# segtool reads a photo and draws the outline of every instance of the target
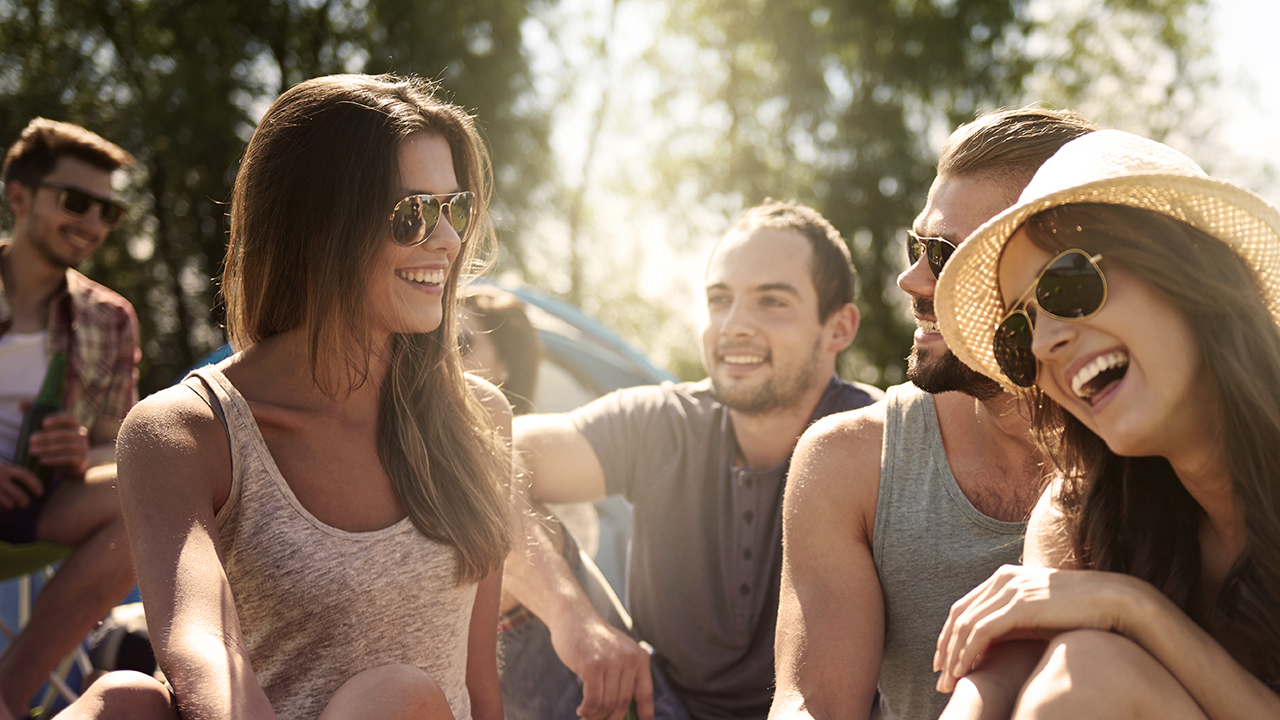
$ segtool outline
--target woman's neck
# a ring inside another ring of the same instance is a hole
[[[1170,461],[1181,483],[1199,506],[1203,514],[1199,535],[1202,551],[1202,562],[1206,579],[1225,575],[1245,545],[1244,509],[1235,494],[1230,469],[1225,459],[1225,452],[1220,449],[1202,449],[1198,455],[1186,455]]]
[[[250,376],[265,381],[255,384],[257,400],[300,408],[360,415],[376,412],[380,388],[387,371],[390,352],[390,335],[386,340],[386,348],[372,351],[368,360],[367,374],[361,383],[355,372],[362,368],[351,368],[344,353],[321,354],[313,373],[310,355],[310,343],[305,330],[296,329],[271,337],[252,346],[242,356],[243,371]]]

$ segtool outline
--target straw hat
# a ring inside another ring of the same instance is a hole
[[[1252,192],[1226,181],[1211,178],[1187,156],[1160,143],[1121,131],[1103,130],[1083,135],[1069,142],[1041,166],[1014,206],[993,218],[968,237],[948,261],[938,282],[935,300],[939,326],[950,350],[965,364],[999,382],[1009,392],[1023,391],[1008,380],[1000,369],[992,351],[993,334],[1006,312],[999,290],[997,272],[1002,250],[1012,234],[1031,216],[1046,209],[1073,203],[1105,203],[1148,209],[1179,219],[1227,243],[1247,262],[1256,275],[1270,311],[1280,325],[1280,212]]]

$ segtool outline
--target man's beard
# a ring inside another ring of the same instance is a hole
[[[815,383],[819,365],[818,348],[816,343],[812,354],[804,364],[788,376],[774,375],[758,386],[750,388],[739,388],[731,386],[721,386],[712,373],[712,384],[720,401],[727,407],[745,415],[762,415],[793,407]]]
[[[922,357],[920,348],[913,345],[908,361],[907,378],[922,391],[933,394],[953,391],[963,393],[981,401],[989,400],[1003,392],[1001,386],[995,381],[965,365],[948,349],[939,357],[930,359]],[[918,298],[913,300],[916,311],[926,317],[933,316],[933,301]]]

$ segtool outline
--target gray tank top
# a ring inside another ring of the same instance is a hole
[[[998,521],[980,513],[965,497],[952,474],[944,450],[933,397],[908,383],[888,389],[879,493],[873,533],[873,554],[885,602],[885,637],[879,684],[881,712],[885,720],[936,720],[950,696],[936,692],[932,661],[938,636],[953,603],[992,574],[1000,565],[1019,562],[1026,524]]]
[[[218,369],[197,369],[184,381],[208,402],[210,389],[216,401],[209,403],[227,427],[232,459],[232,487],[227,501],[216,515],[220,551],[253,669],[276,713],[283,719],[315,719],[343,682],[366,669],[389,664],[409,664],[423,669],[440,685],[457,720],[470,719],[470,704],[465,683],[468,631],[476,584],[456,584],[454,549],[423,537],[406,518],[386,528],[369,532],[347,532],[322,523],[300,504],[276,466],[245,399]]]

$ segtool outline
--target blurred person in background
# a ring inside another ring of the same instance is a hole
[[[532,401],[537,387],[539,367],[543,357],[543,348],[522,301],[513,294],[492,285],[477,284],[468,288],[463,303],[460,344],[465,369],[482,377],[501,389],[510,403],[515,416],[533,411]]]
[[[0,658],[0,720],[22,715],[35,692],[56,666],[134,585],[134,573],[116,489],[115,442],[122,421],[137,399],[138,322],[129,301],[73,269],[103,245],[110,230],[122,221],[126,209],[113,198],[112,173],[135,162],[130,154],[94,133],[73,124],[38,118],[31,121],[8,151],[3,164],[4,196],[15,222],[11,237],[0,240],[0,541],[16,544],[44,541],[76,546],[35,602],[28,624]],[[43,467],[54,469],[47,487],[29,468],[14,464],[25,405],[37,395],[54,353],[66,353],[64,411],[53,414],[31,436],[27,450]]]
[[[460,325],[460,344],[465,368],[500,387],[518,416],[531,410],[538,379],[539,367],[544,355],[538,335],[526,312],[526,306],[517,296],[493,285],[478,284],[467,288]],[[573,720],[582,697],[578,679],[556,656],[547,627],[505,589],[501,598],[498,636],[500,671],[506,720]],[[535,502],[529,509],[529,515],[539,521],[553,547],[562,556],[600,613],[609,618],[614,627],[629,628],[630,621],[617,597],[592,560],[600,531],[594,507],[589,503],[547,505]]]

